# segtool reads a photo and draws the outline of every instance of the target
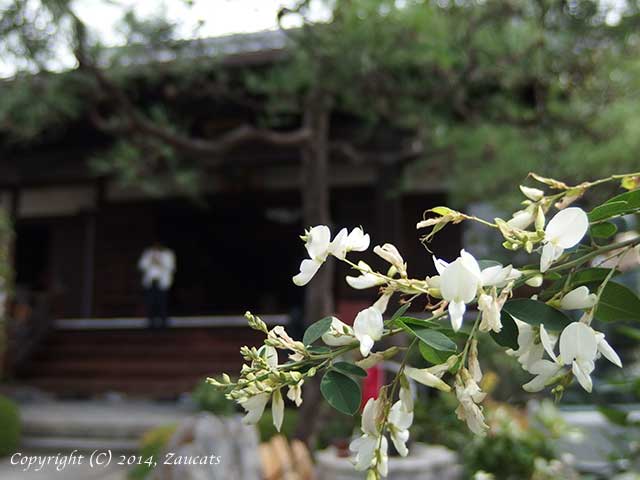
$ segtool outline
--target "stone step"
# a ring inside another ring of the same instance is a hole
[[[164,403],[149,401],[120,400],[122,401],[46,401],[22,404],[20,410],[24,438],[35,439],[59,439],[118,440],[138,441],[143,434],[151,429],[161,426],[178,423],[194,413],[190,407],[172,403]]]
[[[110,450],[114,453],[134,453],[138,451],[140,447],[140,439],[134,439],[95,438],[77,437],[53,437],[23,436],[21,440],[21,448],[27,450],[41,452],[56,452],[77,450],[79,452],[91,452],[95,450],[99,450],[103,451]]]

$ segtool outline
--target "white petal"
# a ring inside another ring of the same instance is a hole
[[[244,408],[247,413],[243,419],[243,422],[247,424],[256,424],[260,419],[262,415],[270,397],[269,393],[260,393],[238,403]]]
[[[616,352],[604,338],[604,334],[600,340],[599,339],[598,346],[598,351],[606,358],[615,365],[622,368],[622,363],[620,358]]]
[[[370,244],[370,238],[368,234],[364,234],[363,230],[359,227],[355,227],[349,234],[347,240],[347,251],[366,251]]]
[[[388,292],[390,293],[385,293],[379,297],[379,299],[373,304],[373,308],[377,310],[382,314],[384,314],[388,306],[389,301],[393,293],[394,292]]]
[[[585,286],[580,286],[567,293],[561,300],[560,305],[562,309],[568,310],[585,309],[593,307],[597,300],[596,294],[590,294],[589,289]]]
[[[590,366],[589,363],[577,361],[572,361],[572,371],[575,377],[583,388],[588,392],[591,393],[592,389],[592,382],[590,374],[593,369],[589,370]],[[590,364],[593,365],[593,363]]]
[[[457,302],[453,301],[449,303],[448,308],[450,319],[453,330],[457,332],[461,328],[463,321],[463,317],[466,310],[466,306],[464,302]]]
[[[380,460],[377,466],[377,469],[381,477],[386,477],[388,473],[388,444],[387,437],[383,436],[380,442]]]
[[[481,273],[481,286],[493,286],[505,280],[510,270],[502,271],[507,269],[501,266],[503,265],[496,265],[483,269]]]
[[[372,435],[377,435],[377,419],[379,412],[379,406],[380,402],[373,398],[369,398],[363,409],[361,421],[361,426],[362,430],[365,434]]]
[[[555,343],[551,338],[545,328],[543,324],[540,324],[540,338],[543,346],[547,353],[555,362],[557,358],[553,350]]]
[[[293,283],[298,286],[303,286],[307,284],[313,277],[317,272],[322,264],[323,263],[310,259],[306,259],[301,262],[300,269],[300,273],[299,273],[293,277]]]
[[[328,254],[331,233],[328,227],[324,225],[320,225],[312,228],[307,232],[307,239],[305,246],[311,259],[316,259],[320,261],[324,261]]]
[[[560,337],[560,358],[564,364],[569,365],[575,360],[586,361],[594,361],[597,350],[597,342],[594,330],[583,323],[577,322],[573,322],[564,329]]]
[[[443,381],[436,375],[432,373],[429,369],[424,368],[422,369],[418,369],[413,367],[407,366],[404,371],[407,376],[420,383],[426,386],[432,387],[447,392],[451,390],[450,386]]]
[[[389,416],[389,422],[395,427],[400,430],[405,430],[410,428],[413,422],[413,413],[404,409],[403,404],[399,399],[398,401],[394,403],[390,411]]]
[[[284,402],[280,390],[278,389],[273,393],[272,398],[272,412],[273,424],[278,432],[280,432],[283,420],[284,414]]]
[[[378,443],[378,438],[374,436],[365,435],[352,441],[349,447],[351,451],[356,452],[356,463],[354,468],[359,471],[363,471],[370,468],[375,457],[375,453]]]
[[[353,288],[358,290],[362,289],[366,289],[383,284],[384,283],[384,279],[375,275],[371,273],[365,273],[357,277],[349,276],[345,278],[347,283]]]
[[[563,248],[556,245],[552,243],[547,243],[543,246],[542,253],[540,263],[540,271],[543,273],[547,271],[550,268],[551,264],[561,256],[564,250]]]
[[[348,249],[347,240],[348,236],[348,232],[346,228],[342,228],[338,233],[328,247],[328,252],[334,256],[339,259],[344,260]]]
[[[356,337],[362,342],[361,337],[368,336],[373,340],[379,340],[382,336],[384,325],[382,315],[375,307],[370,307],[359,312],[354,321],[354,332]]]
[[[535,202],[536,202],[541,199],[544,195],[544,191],[541,190],[536,188],[528,187],[521,185],[520,184],[520,189],[523,194],[524,195],[529,199]]]
[[[579,243],[586,233],[589,226],[589,222],[587,214],[581,209],[577,207],[571,207],[560,211],[550,220],[545,230],[545,240],[553,243],[565,249],[570,248]]]
[[[532,365],[529,371],[537,376],[522,387],[524,390],[530,392],[538,392],[545,388],[562,369],[562,365],[557,363],[546,360],[539,360]]]
[[[474,299],[480,284],[480,277],[479,268],[477,274],[469,268],[470,262],[465,262],[460,256],[446,268],[440,276],[440,288],[442,296],[445,300],[459,302],[469,303]]]
[[[523,230],[533,223],[535,217],[532,212],[525,210],[521,210],[514,213],[512,217],[507,223],[508,226],[514,228]]]
[[[409,439],[409,435],[410,435],[408,430],[399,430],[401,431],[396,431],[391,434],[391,438],[394,445],[398,453],[402,457],[406,457],[409,452],[406,446],[406,443]]]
[[[434,256],[432,256],[433,262],[436,269],[439,275],[441,275],[449,264],[445,261],[441,259],[439,259]]]
[[[363,335],[359,338],[360,346],[360,350],[361,354],[363,357],[367,357],[371,351],[371,348],[372,350],[374,344],[374,340],[368,335]]]
[[[414,409],[414,404],[413,395],[410,388],[405,388],[401,387],[399,393],[399,398],[402,403],[404,410],[411,413]]]

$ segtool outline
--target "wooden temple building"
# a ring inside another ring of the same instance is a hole
[[[232,167],[210,171],[205,191],[197,201],[170,191],[152,196],[137,187],[124,187],[114,178],[96,174],[88,160],[110,140],[82,121],[58,137],[37,146],[0,145],[0,202],[11,214],[15,228],[15,305],[11,313],[9,364],[12,381],[64,395],[87,395],[114,391],[135,394],[166,396],[188,391],[204,376],[238,368],[241,362],[238,346],[259,341],[254,332],[245,327],[243,313],[248,309],[273,323],[289,324],[288,329],[300,332],[304,292],[290,281],[305,253],[298,236],[304,231],[301,210],[299,151],[291,148],[277,148],[255,143],[230,151]],[[357,164],[337,155],[330,160],[331,213],[335,228],[360,225],[372,236],[372,245],[390,241],[398,246],[416,276],[433,273],[430,256],[419,241],[415,225],[426,209],[446,203],[446,192],[426,165],[417,165],[402,190],[389,180],[396,172],[393,165]],[[170,328],[160,331],[146,329],[143,295],[137,264],[139,255],[158,237],[177,254],[177,270],[170,296]],[[354,292],[343,280],[349,271],[342,265],[335,269],[336,312],[350,322],[354,313],[375,299],[375,291]],[[436,248],[443,256],[454,257],[461,245],[460,231],[453,227],[437,238]],[[207,120],[213,124],[228,124],[228,109]],[[370,252],[356,256],[382,268],[383,263]],[[348,128],[348,121],[336,120],[334,129]]]

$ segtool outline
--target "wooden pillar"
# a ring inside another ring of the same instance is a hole
[[[404,240],[402,234],[402,196],[399,187],[399,181],[401,173],[393,163],[383,163],[377,166],[377,175],[375,189],[375,210],[377,235],[380,243],[391,243],[395,245],[402,255]]]
[[[94,313],[95,272],[96,249],[97,235],[97,218],[100,208],[104,201],[104,183],[100,181],[94,186],[94,206],[86,213],[85,222],[83,272],[82,314],[84,318],[91,318]]]

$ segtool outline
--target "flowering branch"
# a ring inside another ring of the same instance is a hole
[[[247,411],[246,420],[255,424],[271,399],[275,427],[281,429],[284,406],[281,390],[287,388],[287,397],[298,406],[302,403],[302,386],[306,380],[323,371],[321,390],[328,403],[342,413],[353,415],[359,411],[361,395],[357,378],[366,375],[365,369],[404,353],[399,368],[392,381],[381,389],[377,399],[369,399],[362,413],[361,435],[351,443],[356,469],[368,471],[368,480],[387,476],[388,437],[402,456],[409,454],[406,444],[413,419],[414,400],[409,387],[411,381],[446,392],[454,391],[459,403],[456,414],[476,435],[484,435],[488,429],[481,404],[487,394],[479,387],[483,376],[478,353],[478,337],[487,333],[534,378],[523,386],[526,391],[537,392],[549,387],[558,399],[573,380],[590,393],[595,361],[602,356],[620,368],[623,362],[602,334],[591,326],[594,319],[606,321],[625,320],[640,321],[640,298],[613,280],[621,259],[640,245],[640,235],[600,245],[592,239],[610,239],[617,231],[609,219],[640,212],[640,174],[617,175],[575,186],[531,173],[533,179],[560,193],[551,194],[536,188],[521,186],[524,208],[515,212],[508,221],[498,218],[491,222],[443,207],[428,210],[437,216],[422,220],[416,227],[433,229],[423,240],[430,241],[446,224],[472,220],[501,231],[505,248],[539,255],[539,265],[522,270],[489,261],[480,262],[465,249],[451,263],[433,256],[437,276],[410,278],[407,264],[395,246],[386,243],[372,250],[390,265],[385,273],[375,270],[366,263],[350,261],[346,256],[369,249],[370,237],[359,227],[340,230],[333,238],[327,225],[312,226],[302,237],[308,254],[292,281],[301,287],[309,283],[330,255],[346,263],[359,274],[344,279],[354,289],[378,288],[378,300],[355,316],[352,326],[331,315],[309,326],[302,341],[293,340],[280,325],[270,330],[259,318],[247,313],[249,325],[267,336],[260,349],[244,347],[241,352],[246,361],[236,383],[228,375],[208,381],[222,389]],[[588,212],[570,205],[591,188],[615,180],[628,190]],[[402,333],[412,338],[408,348],[393,347],[377,352],[375,347],[383,338]],[[475,305],[478,313],[460,351],[457,344],[467,308]],[[431,314],[427,319],[414,318],[405,313],[414,300],[424,297]],[[434,365],[418,369],[408,364],[408,353],[418,344],[425,359]],[[384,321],[388,302],[394,294],[405,298],[404,305]],[[595,268],[591,265],[606,254],[618,260],[610,269]],[[516,298],[516,290],[524,284],[538,291],[530,298]],[[278,364],[279,351],[288,355],[289,363]],[[578,321],[571,319],[570,311],[582,312]],[[552,209],[558,210],[549,221],[546,217]],[[582,242],[587,234],[592,238],[590,245]],[[447,316],[451,329],[442,323]]]

